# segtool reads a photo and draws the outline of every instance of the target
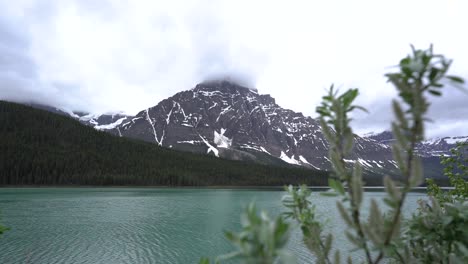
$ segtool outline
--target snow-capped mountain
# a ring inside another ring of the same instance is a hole
[[[94,127],[96,129],[106,131],[115,129],[119,125],[131,118],[130,117],[121,113],[117,113],[95,114],[87,113],[59,108],[46,105],[33,103],[29,103],[28,105],[35,108],[48,111],[54,113],[62,115],[71,117],[79,121],[83,124]]]
[[[321,131],[318,121],[299,113],[280,107],[270,95],[260,94],[255,90],[225,80],[205,82],[197,85],[193,89],[177,93],[173,96],[162,101],[155,106],[142,111],[135,116],[124,121],[114,129],[113,133],[123,136],[144,140],[162,146],[179,150],[206,153],[224,158],[260,161],[266,158],[279,159],[287,163],[320,169],[327,169],[331,167],[328,158],[328,145]],[[371,169],[395,169],[395,163],[392,159],[389,147],[374,140],[355,136],[354,154],[347,161],[351,163],[356,159],[365,167]]]
[[[416,145],[416,150],[419,155],[423,157],[435,157],[443,155],[450,155],[450,149],[454,148],[458,142],[464,142],[468,141],[468,136],[456,136],[454,137],[438,137],[429,139],[421,142]],[[390,145],[394,141],[394,137],[390,131],[384,131],[380,133],[370,133],[363,135],[363,137],[374,140],[379,143]]]
[[[371,139],[383,144],[390,145],[395,140],[391,131],[382,131],[384,132],[377,133],[373,132],[367,133],[362,135],[363,138],[366,138]]]
[[[74,117],[82,123],[93,127],[98,130],[113,130],[124,122],[125,122],[131,119],[131,117],[120,113],[96,114],[84,113],[78,112],[74,112]]]

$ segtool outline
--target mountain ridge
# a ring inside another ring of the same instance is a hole
[[[81,122],[112,134],[141,140],[172,149],[206,154],[236,160],[246,160],[266,164],[285,165],[287,164],[322,170],[330,170],[330,164],[328,157],[328,144],[321,132],[318,120],[279,106],[274,98],[267,94],[259,94],[257,90],[225,80],[213,80],[200,83],[191,89],[179,92],[161,101],[154,106],[141,111],[134,116],[116,115],[96,115],[74,112],[73,116]],[[354,153],[345,160],[350,166],[356,161],[360,163],[366,171],[381,175],[397,175],[398,171],[391,152],[391,142],[393,138],[389,131],[372,135],[355,136]],[[434,175],[440,174],[439,170],[440,164],[432,164],[438,168]],[[428,158],[435,155],[421,155]],[[435,159],[427,159],[434,163]],[[425,149],[420,146],[419,151]]]
[[[204,155],[182,152],[159,147],[143,141],[116,136],[91,128],[68,116],[9,102],[0,101],[0,181],[0,185],[138,185],[195,186],[231,185],[238,186],[281,186],[285,184],[299,184],[326,185],[328,176],[327,172],[289,166],[267,166],[251,162],[244,162],[215,158]]]
[[[450,149],[456,147],[457,142],[464,142],[468,141],[468,136],[446,136],[444,137],[436,137],[427,139],[417,143],[416,148],[416,153],[422,157],[439,157],[444,155],[449,157],[451,154]],[[395,139],[391,131],[386,130],[379,133],[368,133],[362,136],[374,140],[377,142],[391,146],[390,145]]]
[[[262,153],[281,160],[290,164],[325,170],[330,168],[328,157],[328,144],[321,131],[319,122],[315,119],[279,106],[274,98],[267,94],[259,94],[257,91],[226,81],[200,83],[192,89],[180,92],[164,100],[152,107],[139,112],[131,121],[124,123],[116,128],[112,133],[143,140],[167,147],[182,150],[204,153],[219,156],[234,151],[256,155]],[[355,141],[355,151],[348,161],[356,160],[369,169],[396,169],[388,146],[356,136]]]

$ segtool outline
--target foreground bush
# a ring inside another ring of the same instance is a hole
[[[317,107],[323,132],[329,143],[329,154],[335,177],[328,182],[332,191],[324,194],[339,197],[337,208],[348,228],[344,235],[365,258],[366,262],[375,264],[384,262],[399,263],[468,263],[468,191],[466,179],[467,173],[467,159],[463,156],[466,152],[455,149],[452,157],[447,157],[442,161],[447,167],[445,172],[455,189],[445,194],[434,182],[429,181],[428,194],[431,202],[421,201],[419,209],[408,221],[402,218],[402,210],[407,194],[413,188],[423,183],[423,171],[420,159],[415,153],[415,145],[424,138],[425,125],[430,104],[426,96],[440,96],[447,81],[457,85],[463,84],[464,80],[458,77],[446,75],[452,62],[441,55],[434,54],[432,46],[427,50],[417,50],[412,47],[412,53],[399,61],[398,71],[386,74],[387,80],[396,87],[399,97],[391,102],[395,119],[392,123],[392,132],[396,139],[392,147],[393,154],[401,175],[398,181],[386,176],[384,180],[386,195],[383,201],[390,209],[383,212],[375,199],[371,200],[367,219],[362,218],[363,184],[361,166],[357,161],[351,169],[344,160],[352,153],[354,134],[350,125],[351,119],[348,115],[355,110],[368,110],[353,104],[358,94],[358,89],[351,89],[341,94],[331,86],[321,105]],[[351,256],[333,247],[333,234],[326,234],[310,200],[310,191],[305,185],[298,188],[289,186],[282,203],[288,210],[283,217],[295,220],[301,228],[304,244],[315,257],[315,263],[342,263],[342,259],[345,255],[347,263],[353,263]],[[279,255],[272,254],[272,245],[276,245],[273,252],[284,252],[285,233],[281,236],[266,236],[267,232],[262,232],[264,240],[256,239],[258,230],[244,225],[244,230],[232,239],[232,235],[227,236],[240,248],[239,255],[245,264],[255,260],[259,263],[294,263],[293,259],[279,259]],[[261,225],[273,227],[269,230],[275,230],[278,219],[274,221],[265,218]],[[209,259],[203,259],[200,263],[210,263]],[[246,214],[251,213],[252,207],[248,208]]]

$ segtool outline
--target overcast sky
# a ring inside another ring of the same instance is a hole
[[[452,73],[468,78],[468,0],[394,0],[390,1],[362,0],[292,1],[220,0],[180,1],[96,0],[0,0],[0,99],[19,101],[35,101],[72,109],[94,112],[123,111],[132,115],[180,91],[190,89],[203,80],[215,76],[234,76],[263,93],[271,94],[281,106],[315,117],[315,107],[328,86],[333,83],[343,88],[359,87],[361,91],[360,104],[371,110],[371,114],[358,116],[354,124],[358,133],[386,129],[392,118],[389,103],[395,92],[382,75],[410,51],[409,43],[423,49],[433,43],[436,51],[454,59]],[[446,88],[443,98],[434,98],[433,110],[430,116],[435,122],[429,126],[428,136],[468,135],[468,94],[452,88]]]

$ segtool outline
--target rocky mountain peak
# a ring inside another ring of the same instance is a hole
[[[144,110],[115,128],[114,133],[151,142],[161,146],[186,151],[206,153],[220,157],[270,163],[277,162],[321,169],[330,169],[330,163],[328,157],[328,144],[323,135],[317,120],[307,117],[300,113],[285,109],[275,103],[275,99],[267,94],[261,95],[256,91],[228,80],[203,81],[192,89],[180,92],[162,101],[155,106]],[[365,167],[379,170],[385,167],[396,168],[387,146],[374,141],[356,137],[355,152],[347,162],[357,160]]]
[[[241,92],[245,93],[246,92],[253,92],[258,93],[257,89],[253,88],[250,88],[228,79],[217,79],[215,80],[208,80],[201,83],[197,84],[194,90],[199,91],[217,91],[233,93]]]

